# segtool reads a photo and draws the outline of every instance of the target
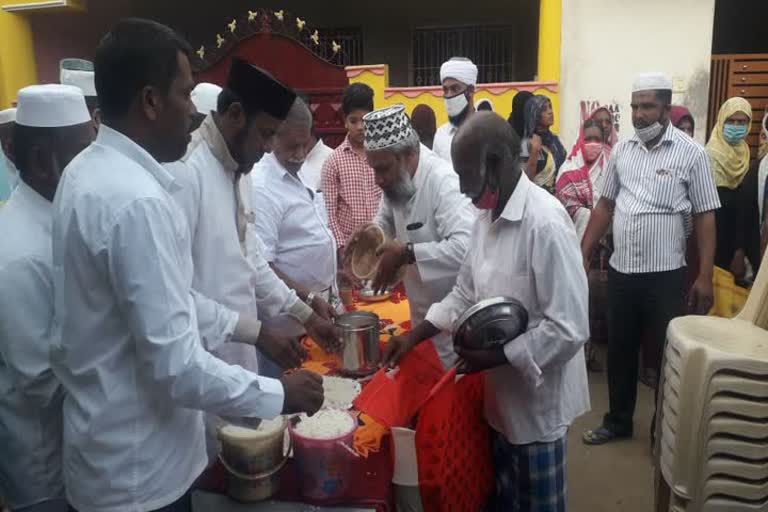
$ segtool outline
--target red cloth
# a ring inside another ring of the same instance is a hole
[[[397,369],[393,370],[385,369],[379,370],[372,380],[368,383],[354,402],[355,408],[366,413],[388,427],[404,427],[410,425],[413,418],[427,399],[434,385],[438,382],[445,372],[432,343],[428,340],[419,344],[402,359]]]

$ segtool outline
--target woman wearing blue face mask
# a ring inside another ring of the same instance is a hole
[[[752,109],[748,101],[740,97],[732,97],[724,103],[719,112],[718,119],[706,148],[711,160],[713,174],[722,206],[716,213],[716,231],[717,235],[715,259],[715,265],[731,271],[737,279],[743,279],[745,272],[745,250],[743,246],[744,232],[741,195],[740,187],[750,165],[750,149],[745,140],[751,127]]]

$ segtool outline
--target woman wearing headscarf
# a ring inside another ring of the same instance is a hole
[[[591,214],[593,206],[597,203],[605,176],[610,147],[606,141],[603,126],[599,119],[593,117],[586,120],[582,126],[579,137],[568,158],[562,166],[556,182],[555,195],[563,204],[574,223],[580,240],[583,235]],[[599,247],[595,256],[591,258],[592,266],[589,271],[590,307],[590,325],[591,339],[585,346],[586,367],[591,371],[601,371],[601,366],[597,360],[593,342],[607,337],[605,304],[607,292],[605,285],[607,281],[607,262],[610,255],[610,243],[606,239]]]
[[[599,123],[604,133],[604,140],[610,150],[618,141],[618,134],[614,123],[613,116],[608,106],[599,106],[593,110],[588,119],[593,119]]]
[[[512,110],[508,119],[508,121],[517,135],[522,139],[524,135],[525,123],[525,114],[527,102],[533,97],[533,94],[527,91],[520,91],[513,97],[512,106]]]
[[[719,110],[718,119],[706,148],[711,160],[712,170],[721,204],[721,208],[716,211],[716,240],[715,265],[725,269],[730,269],[738,279],[744,277],[744,247],[739,247],[744,237],[741,224],[743,211],[740,199],[743,193],[739,188],[750,166],[750,150],[745,140],[751,126],[752,110],[748,101],[740,97],[734,97],[727,100]]]
[[[563,164],[566,158],[566,151],[558,137],[550,129],[554,122],[554,113],[550,99],[543,95],[534,95],[526,105],[526,111],[524,133],[521,150],[521,157],[524,162],[523,170],[533,182],[548,191],[553,193],[557,171]]]
[[[674,127],[686,133],[689,137],[693,138],[695,130],[695,124],[694,119],[687,107],[678,105],[672,105],[670,112],[670,119]]]

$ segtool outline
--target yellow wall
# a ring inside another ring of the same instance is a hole
[[[16,93],[19,88],[36,83],[37,77],[33,42],[31,29],[28,21],[22,14],[10,13],[0,9],[0,109],[8,108],[16,98]]]
[[[375,107],[380,108],[391,104],[402,103],[406,106],[406,111],[410,114],[417,105],[422,103],[431,107],[436,115],[438,126],[448,121],[447,115],[442,96],[416,88],[406,88],[407,91],[400,91],[395,88],[387,98],[388,72],[385,66],[361,66],[347,68],[348,75],[355,75],[349,77],[350,83],[364,83],[370,86],[374,92]],[[493,86],[494,92],[485,90],[483,84],[478,85],[478,90],[475,95],[475,102],[481,99],[489,99],[493,104],[495,112],[507,119],[510,113],[513,97],[523,88],[530,91],[534,94],[542,94],[548,96],[552,101],[557,119],[558,93],[550,90],[555,84],[538,84],[534,82],[521,84],[512,84],[500,91],[496,91],[497,87]],[[412,94],[408,90],[418,92],[417,96],[411,98]]]

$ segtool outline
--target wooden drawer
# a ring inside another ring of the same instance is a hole
[[[768,98],[768,85],[746,85],[742,86],[738,85],[730,85],[728,93],[728,97],[739,96],[749,99],[752,98]]]
[[[734,86],[743,85],[768,85],[768,73],[760,73],[742,74],[736,73],[731,76],[730,83]]]
[[[747,60],[740,60],[736,59],[732,62],[731,69],[733,73],[768,73],[768,60],[755,60],[751,61]]]

